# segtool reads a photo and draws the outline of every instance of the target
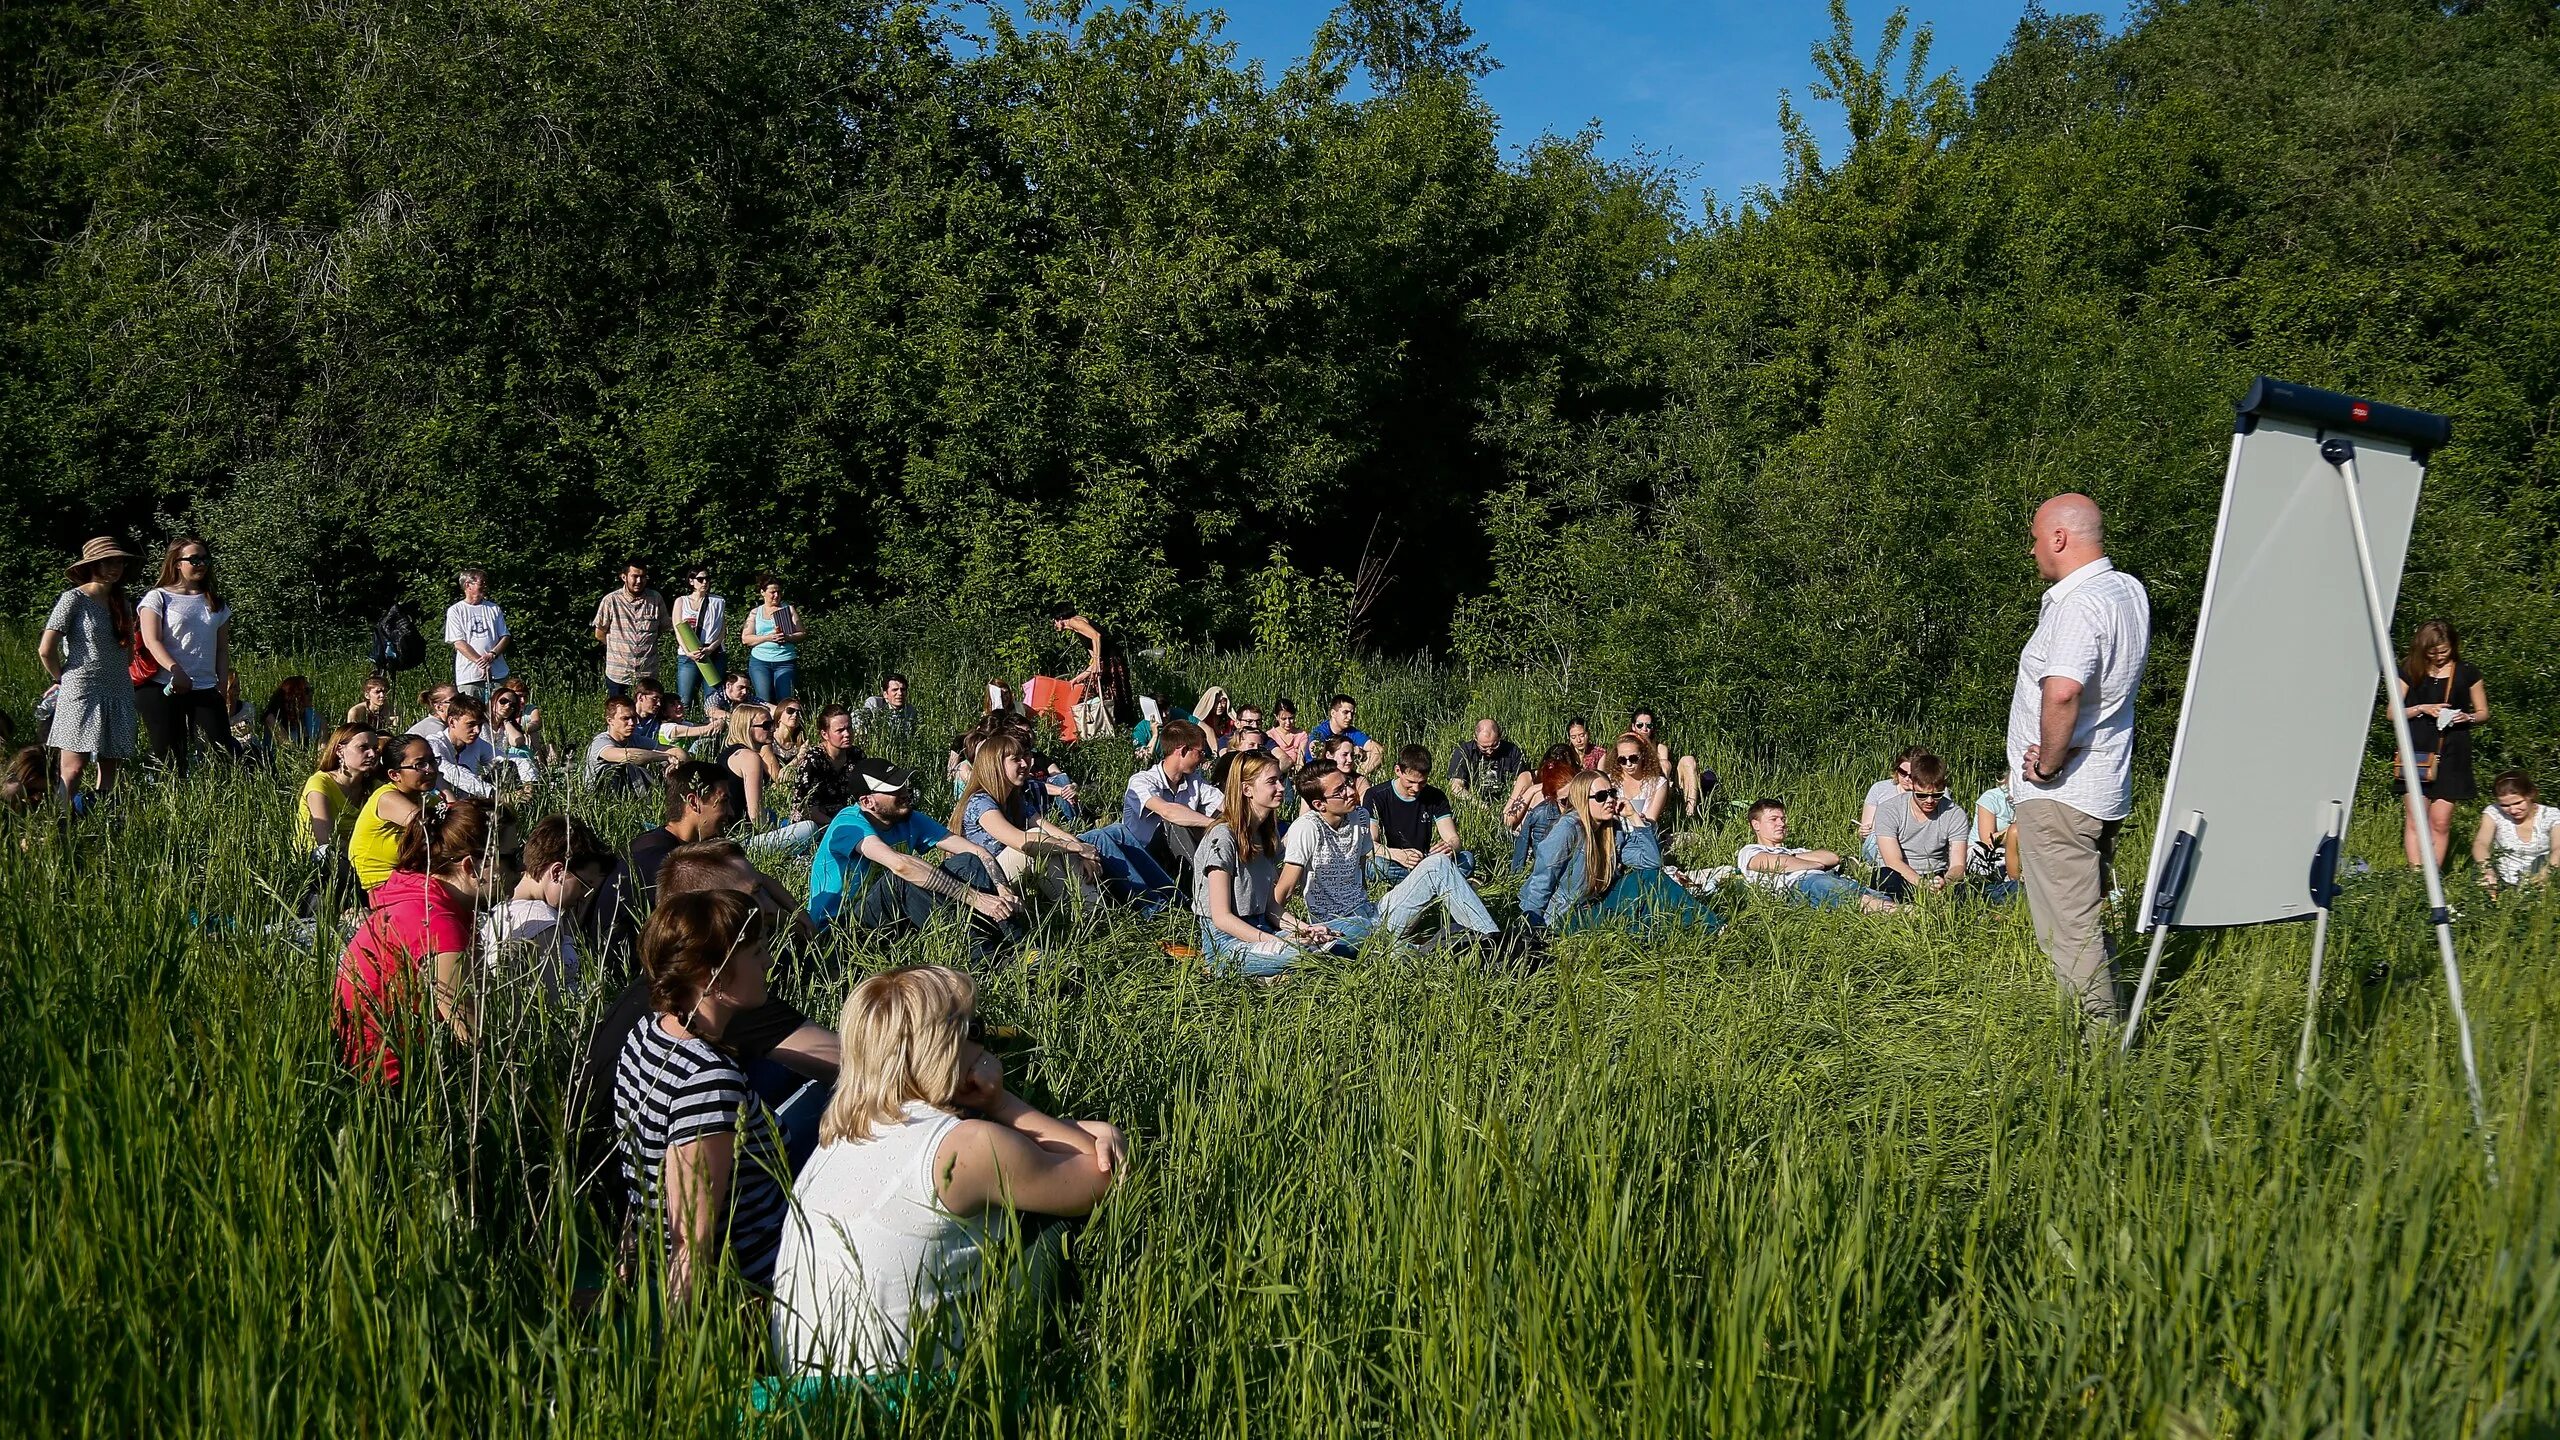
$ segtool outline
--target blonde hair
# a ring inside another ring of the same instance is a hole
[[[820,1123],[820,1144],[870,1139],[875,1126],[901,1121],[906,1104],[916,1101],[947,1108],[965,1083],[964,1052],[975,1001],[975,984],[963,973],[943,966],[907,966],[874,975],[854,988],[845,1001],[837,1026],[842,1056],[838,1079]]]
[[[1278,852],[1280,848],[1276,809],[1258,824],[1250,823],[1245,795],[1248,787],[1263,771],[1278,769],[1278,761],[1268,754],[1259,752],[1239,752],[1231,762],[1223,791],[1223,812],[1220,820],[1237,835],[1239,864],[1249,864],[1258,854]]]
[[[1590,808],[1590,792],[1593,786],[1604,782],[1604,777],[1594,771],[1584,770],[1575,775],[1565,789],[1567,808],[1572,821],[1578,826],[1585,859],[1585,899],[1596,899],[1606,894],[1614,883],[1617,871],[1616,823],[1595,821]]]
[[[758,701],[742,701],[731,708],[723,738],[727,744],[758,748],[752,737],[752,727],[757,717],[770,717],[769,707]]]
[[[1611,745],[1612,774],[1617,774],[1616,755],[1619,746],[1633,744],[1639,752],[1637,769],[1640,780],[1649,781],[1660,778],[1663,774],[1654,742],[1640,733],[1630,730],[1621,733]]]

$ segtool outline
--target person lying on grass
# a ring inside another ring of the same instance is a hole
[[[732,1021],[764,1005],[774,923],[772,912],[735,890],[707,890],[662,897],[642,935],[641,957],[654,1008],[626,1033],[614,1073],[614,1125],[621,1142],[621,1170],[629,1213],[641,1222],[643,1264],[661,1270],[670,1307],[682,1308],[702,1294],[724,1267],[754,1287],[770,1287],[791,1178],[780,1123],[722,1042]]]
[[[1377,901],[1370,900],[1365,884],[1376,841],[1368,828],[1352,818],[1358,807],[1354,777],[1327,761],[1316,761],[1300,771],[1296,784],[1305,808],[1286,833],[1282,848],[1283,861],[1273,893],[1274,907],[1285,906],[1304,884],[1307,918],[1337,936],[1337,946],[1347,950],[1376,930],[1401,940],[1437,903],[1459,929],[1490,940],[1500,928],[1452,855],[1438,850],[1422,857]]]
[[[1019,1239],[1018,1214],[1083,1217],[1107,1194],[1125,1165],[1126,1141],[1109,1122],[1054,1119],[1006,1090],[1001,1062],[984,1047],[972,980],[948,967],[914,965],[875,975],[853,989],[840,1014],[844,1064],[820,1125],[820,1147],[796,1179],[775,1270],[771,1330],[778,1368],[785,1374],[878,1374],[914,1364],[937,1369],[953,1364],[966,1343],[967,1302],[985,1286],[993,1256]]]
[[[1834,851],[1788,846],[1787,811],[1782,801],[1764,797],[1753,804],[1747,816],[1754,840],[1740,849],[1735,862],[1749,884],[1817,908],[1856,906],[1871,914],[1897,910],[1893,900],[1841,873],[1843,858]]]
[[[1519,896],[1523,915],[1531,924],[1563,933],[1621,917],[1645,925],[1664,920],[1691,922],[1713,929],[1723,923],[1661,869],[1624,867],[1619,856],[1620,793],[1614,783],[1594,770],[1578,773],[1563,790],[1560,820],[1538,844],[1533,868]]]
[[[480,801],[464,798],[426,802],[403,831],[393,871],[371,892],[372,909],[343,952],[335,978],[337,1021],[345,1062],[361,1075],[394,1085],[401,1079],[400,1042],[415,1043],[422,1006],[415,987],[422,976],[429,987],[434,1014],[465,1044],[475,1032],[466,982],[472,947],[471,911],[481,899],[493,821],[491,809]]]

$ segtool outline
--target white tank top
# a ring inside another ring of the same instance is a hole
[[[2538,805],[2533,815],[2521,826],[2493,803],[2488,812],[2493,827],[2492,861],[2503,884],[2517,884],[2546,868],[2551,857],[2553,832],[2560,827],[2560,810],[2548,805]]]
[[[921,1102],[908,1102],[904,1122],[876,1127],[870,1139],[821,1145],[797,1177],[775,1272],[771,1330],[782,1373],[876,1373],[904,1368],[920,1329],[952,1358],[963,1344],[961,1303],[979,1287],[985,1252],[1010,1223],[1000,1207],[981,1221],[955,1215],[940,1203],[934,1177],[935,1153],[960,1118]]]

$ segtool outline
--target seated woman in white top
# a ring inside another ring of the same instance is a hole
[[[972,981],[954,969],[916,965],[877,974],[852,990],[840,1015],[842,1068],[820,1128],[820,1146],[797,1178],[776,1266],[771,1323],[777,1361],[783,1374],[862,1374],[950,1364],[964,1345],[967,1302],[983,1287],[998,1248],[1015,1237],[1017,1212],[1081,1217],[1109,1191],[1126,1157],[1120,1130],[1101,1121],[1065,1122],[1041,1113],[1004,1089],[1001,1065],[982,1045]]]
[[[2472,848],[2481,884],[2493,892],[2502,886],[2541,884],[2548,871],[2555,830],[2560,830],[2560,810],[2540,803],[2535,783],[2523,771],[2508,771],[2493,780],[2493,804],[2484,811]]]

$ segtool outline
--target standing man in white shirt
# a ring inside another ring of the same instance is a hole
[[[458,578],[463,598],[449,606],[445,618],[444,638],[454,651],[454,681],[456,689],[486,704],[493,682],[507,677],[509,669],[503,655],[511,641],[501,607],[487,600],[484,571],[474,568],[461,571]]]
[[[2147,593],[2139,581],[2117,570],[2104,553],[2102,513],[2093,499],[2073,492],[2046,501],[2032,519],[2033,553],[2040,576],[2051,584],[2041,601],[2039,624],[2021,654],[2006,735],[2021,862],[2036,934],[2062,986],[2090,1019],[2119,1024],[2124,1015],[2102,913],[2118,834],[2130,808],[2135,699],[2145,667],[2151,626]]]

